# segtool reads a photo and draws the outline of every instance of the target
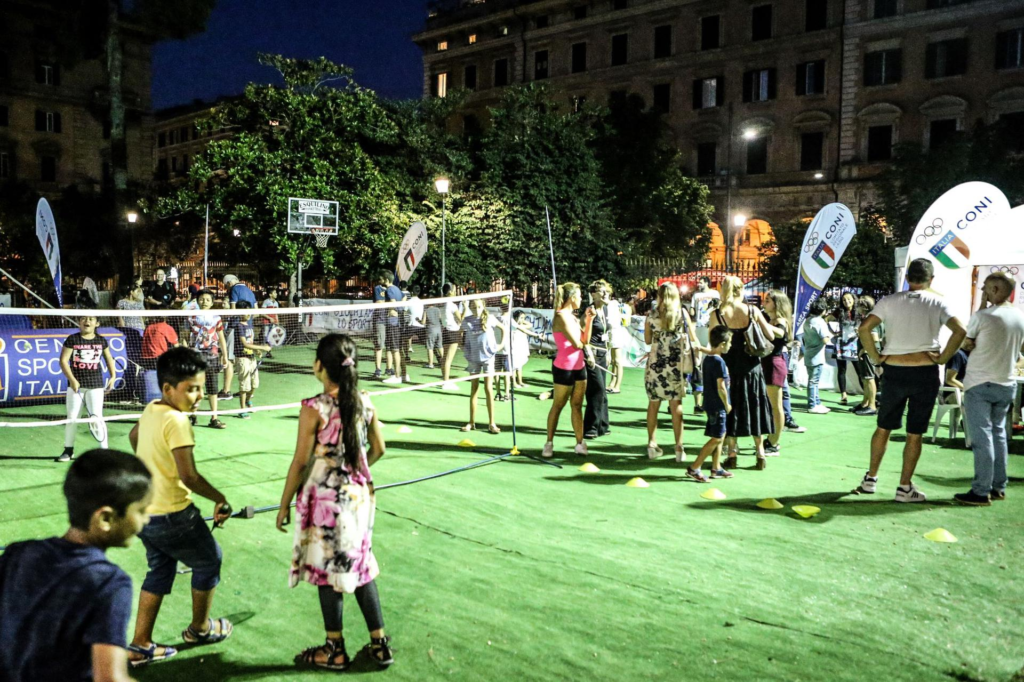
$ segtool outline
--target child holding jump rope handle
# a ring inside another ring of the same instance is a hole
[[[104,393],[112,388],[116,377],[114,363],[107,340],[97,332],[98,320],[95,316],[82,316],[79,321],[79,331],[69,336],[64,342],[60,357],[60,367],[68,382],[66,397],[66,411],[68,422],[65,427],[64,451],[54,461],[67,462],[74,458],[74,444],[78,420],[84,401],[89,412],[97,418],[102,418]],[[101,360],[106,364],[110,376],[104,381]],[[109,446],[105,437],[100,446],[103,450]]]
[[[276,524],[283,533],[291,518],[291,500],[296,497],[297,526],[289,576],[292,588],[302,580],[317,586],[326,635],[325,644],[306,649],[296,656],[296,662],[334,671],[346,670],[352,662],[346,651],[342,631],[343,594],[353,592],[370,632],[369,655],[380,667],[388,667],[394,659],[386,636],[375,579],[380,572],[372,549],[375,497],[370,467],[385,454],[385,442],[374,409],[367,395],[358,389],[357,346],[348,335],[328,334],[318,344],[312,373],[323,384],[323,393],[303,401],[299,421],[299,431],[295,453],[287,476]]]

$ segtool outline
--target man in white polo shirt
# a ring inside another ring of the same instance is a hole
[[[963,381],[966,425],[971,437],[975,468],[974,478],[970,492],[954,495],[956,502],[974,506],[990,506],[990,500],[1005,500],[1008,451],[1006,418],[1012,404],[1016,385],[1014,374],[1015,365],[1024,350],[1024,314],[1008,302],[1016,284],[1005,271],[988,275],[983,286],[983,306],[989,304],[972,316],[968,325],[965,349],[972,351]]]
[[[965,328],[940,295],[930,289],[934,271],[932,262],[924,257],[910,262],[906,274],[909,290],[892,295],[880,300],[858,329],[860,340],[871,362],[884,368],[881,380],[881,395],[878,406],[877,427],[871,441],[871,452],[869,468],[856,492],[870,494],[875,492],[878,472],[892,431],[901,428],[905,410],[907,415],[906,438],[900,482],[895,495],[895,502],[925,502],[927,498],[913,483],[912,478],[922,450],[922,436],[927,430],[941,384],[939,369],[957,352],[966,334]],[[872,330],[885,323],[884,349],[879,353],[871,336]],[[939,334],[943,324],[953,333],[940,354]]]

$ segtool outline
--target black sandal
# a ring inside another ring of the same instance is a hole
[[[296,661],[316,667],[334,671],[344,671],[350,666],[351,661],[345,649],[344,639],[336,640],[327,638],[324,645],[307,648],[296,656]],[[326,654],[326,661],[318,662],[316,658],[318,654]]]
[[[385,668],[389,666],[394,662],[392,650],[389,645],[391,638],[387,636],[379,638],[371,637],[371,642],[365,647],[370,656],[381,668]]]

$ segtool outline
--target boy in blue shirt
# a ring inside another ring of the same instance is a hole
[[[710,478],[730,478],[734,475],[720,466],[720,458],[726,431],[726,418],[731,409],[729,388],[730,382],[728,369],[723,357],[731,348],[732,332],[727,326],[720,325],[710,329],[709,336],[710,351],[705,357],[702,364],[702,372],[705,389],[704,402],[704,409],[707,419],[705,433],[709,438],[692,465],[687,468],[686,475],[693,480],[704,483],[710,479],[701,472],[702,465],[708,456],[712,457],[711,473]],[[678,455],[676,460],[682,462],[682,455]]]
[[[259,385],[259,376],[257,354],[269,353],[271,349],[269,345],[255,343],[255,338],[252,315],[243,315],[231,319],[228,326],[233,332],[235,363],[235,373],[238,377],[240,406],[242,410],[251,409],[252,405],[252,396]],[[235,307],[240,310],[252,309],[252,305],[246,301],[239,301]],[[246,419],[250,418],[250,413],[244,411],[238,414],[239,418]]]
[[[107,559],[104,552],[111,547],[127,547],[148,521],[147,508],[151,500],[151,475],[143,463],[127,453],[97,448],[78,457],[69,469],[63,488],[68,508],[70,527],[63,537],[12,543],[0,557],[0,678],[7,682],[33,682],[45,680],[115,682],[132,682],[127,671],[126,634],[132,607],[132,584],[128,574]]]

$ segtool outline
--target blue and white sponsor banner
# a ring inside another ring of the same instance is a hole
[[[800,330],[812,303],[820,296],[848,245],[856,233],[856,225],[852,213],[848,207],[841,203],[832,203],[822,208],[815,217],[808,228],[802,243],[794,301],[794,328]]]
[[[62,397],[67,389],[67,381],[60,368],[60,358],[64,342],[67,337],[78,332],[77,328],[61,329],[30,329],[0,332],[0,403],[11,405],[22,404],[35,400]],[[141,337],[137,330],[102,327],[97,332],[106,339],[115,364],[116,374],[114,390],[125,388],[124,376],[130,354],[134,354],[141,344]],[[125,333],[135,334],[138,338],[132,341],[126,338]],[[105,363],[102,363],[104,378],[109,376]],[[137,363],[139,358],[132,357]]]
[[[62,292],[62,279],[60,263],[60,254],[58,237],[54,218],[50,207],[45,198],[41,198],[37,204],[36,215],[36,233],[39,240],[56,289],[58,307],[63,307]]]
[[[396,266],[396,272],[399,280],[408,282],[426,253],[428,249],[428,234],[424,223],[417,221],[412,224],[403,239],[400,246]]]

